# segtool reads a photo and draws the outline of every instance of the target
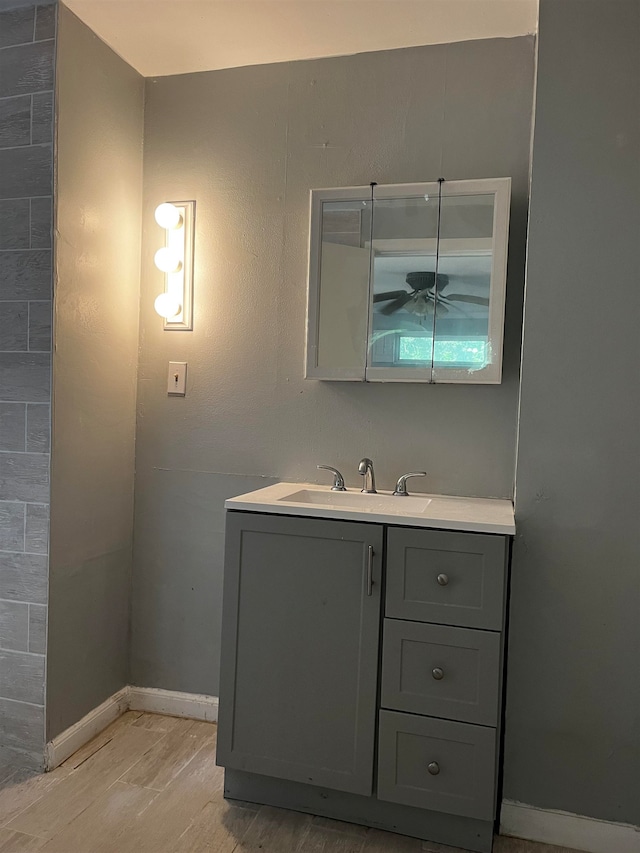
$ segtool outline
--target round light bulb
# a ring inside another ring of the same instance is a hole
[[[182,224],[182,215],[179,209],[174,205],[170,203],[162,203],[155,209],[155,219],[159,226],[165,229],[174,229]]]
[[[165,319],[169,319],[176,316],[180,313],[182,307],[178,301],[174,297],[167,293],[161,293],[156,299],[154,303],[154,308],[159,315]]]
[[[156,266],[163,272],[170,273],[178,272],[182,267],[182,263],[176,253],[170,249],[165,247],[160,249],[155,253],[154,260]]]

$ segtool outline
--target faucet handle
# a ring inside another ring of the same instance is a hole
[[[327,470],[333,473],[334,477],[333,485],[331,488],[332,491],[346,491],[343,475],[337,469],[330,466],[324,465],[317,465],[317,469]]]
[[[399,478],[397,482],[396,487],[393,493],[394,496],[408,496],[409,494],[407,490],[406,483],[409,478],[416,477],[422,477],[426,476],[426,472],[412,472],[403,475]]]

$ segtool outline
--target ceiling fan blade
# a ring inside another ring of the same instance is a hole
[[[438,273],[436,281],[434,283],[438,292],[442,291],[450,284],[450,280],[451,276],[447,274],[442,273]]]
[[[450,273],[445,275],[451,280],[455,280],[457,281],[462,280],[466,281],[479,280],[483,280],[488,281],[490,277],[488,273],[477,272],[475,273]]]
[[[414,292],[403,292],[403,294],[392,302],[381,309],[381,313],[388,316],[403,308],[410,299],[414,296]]]
[[[489,306],[489,298],[482,297],[464,294],[447,294],[447,300],[479,305],[485,306]]]
[[[374,303],[382,302],[400,298],[408,294],[406,290],[397,290],[388,292],[374,294],[373,299]]]

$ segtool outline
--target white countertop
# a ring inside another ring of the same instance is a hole
[[[346,520],[511,535],[515,534],[514,510],[511,501],[507,500],[414,493],[408,498],[394,496],[389,492],[380,491],[377,495],[362,495],[358,489],[350,489],[345,492],[332,492],[329,487],[302,483],[278,483],[225,501],[225,509]]]

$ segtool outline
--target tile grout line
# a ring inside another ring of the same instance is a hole
[[[49,42],[55,42],[55,38],[49,38],[45,39],[34,40],[27,42],[21,42],[16,44],[6,45],[0,48],[0,55],[2,51],[16,49],[14,48],[25,47],[30,46],[34,44],[43,44]],[[35,31],[35,24],[34,29]]]
[[[27,145],[15,145],[2,147],[1,149],[3,152],[15,150],[22,150],[26,148],[52,148],[52,143],[48,142],[46,143],[39,143]],[[26,195],[24,198],[28,198]]]
[[[27,655],[33,657],[43,658],[46,656],[42,653],[35,653],[27,651],[21,651],[10,649],[3,648],[2,651],[12,654]],[[23,702],[23,700],[11,700],[10,697],[2,697],[3,699],[7,699],[10,701],[22,702],[25,704],[35,705],[39,707],[43,707],[44,706],[37,703]]]
[[[9,697],[0,697],[3,702],[8,702],[21,705],[26,705],[32,707],[44,709],[44,704],[39,704],[26,701],[13,699]],[[22,752],[29,751],[27,750],[19,750]]]

